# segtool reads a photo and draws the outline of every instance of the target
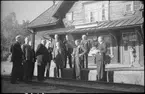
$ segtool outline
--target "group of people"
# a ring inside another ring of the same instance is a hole
[[[37,64],[37,77],[39,81],[43,81],[44,79],[44,75],[46,69],[46,77],[49,78],[49,73],[51,62],[52,59],[56,65],[55,72],[55,77],[60,78],[64,75],[63,73],[63,69],[66,68],[67,63],[67,59],[70,67],[71,68],[73,68],[75,73],[75,78],[79,80],[80,78],[80,74],[81,68],[88,68],[88,54],[90,50],[91,46],[90,42],[87,40],[87,36],[86,35],[82,35],[82,40],[78,40],[78,39],[74,41],[69,39],[69,37],[67,34],[65,37],[65,41],[61,41],[58,35],[57,34],[54,36],[54,40],[50,41],[50,42],[48,45],[48,47],[46,47],[46,43],[47,43],[46,39],[42,38],[40,43],[37,48],[35,52],[34,50],[29,43],[30,42],[30,38],[28,37],[25,38],[25,42],[26,43],[22,44],[22,39],[20,35],[16,36],[16,41],[11,47],[12,58],[11,60],[13,63],[11,78],[11,83],[15,83],[17,79],[26,81],[32,80],[33,73],[34,69],[34,64],[36,60]],[[97,79],[99,80],[103,80],[105,69],[105,55],[107,48],[105,47],[107,47],[104,41],[102,36],[98,37],[98,42],[94,45],[98,50],[97,55],[96,53],[97,58],[99,55],[100,59],[96,60],[97,64],[97,70],[98,74]]]
[[[12,44],[10,48],[10,52],[12,53],[11,58],[12,63],[13,61],[13,65],[11,75],[11,83],[14,83],[12,84],[16,83],[17,80],[24,81],[32,80],[34,68],[35,58],[35,52],[32,48],[30,42],[30,38],[28,37],[25,38],[25,42],[23,45],[23,39],[21,35],[19,35],[15,37],[16,41],[16,42]]]

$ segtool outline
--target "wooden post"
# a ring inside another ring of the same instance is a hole
[[[32,30],[31,29],[32,35],[32,43],[31,41],[32,45],[31,43],[33,49],[35,50],[35,32]]]

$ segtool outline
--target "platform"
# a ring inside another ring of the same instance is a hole
[[[110,65],[106,65],[106,69],[104,70],[108,71],[108,76],[106,77],[108,77],[107,81],[109,82],[120,83],[125,83],[141,85],[145,86],[144,85],[144,67],[136,67],[132,68],[128,66],[126,66],[119,64],[108,64]],[[82,69],[81,74],[81,80],[97,81],[96,80],[97,72],[96,68],[98,67],[95,65],[89,64],[89,68],[87,69]],[[1,62],[1,75],[10,75],[12,67],[12,63],[8,62]],[[70,69],[67,65],[67,68],[63,70],[65,75],[62,77],[68,79],[73,79],[73,69]],[[54,62],[51,62],[50,75],[50,77],[54,77],[54,70],[55,66]],[[37,63],[35,63],[34,74],[34,76],[37,76]]]

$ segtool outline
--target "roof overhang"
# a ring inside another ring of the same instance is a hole
[[[54,17],[54,15],[60,7],[61,5],[64,1],[59,1],[58,3],[52,6],[45,11],[37,17],[32,21],[30,23],[28,27],[29,28],[34,29],[40,27],[50,26],[55,24],[60,20],[58,18]]]
[[[96,23],[87,24],[83,24],[77,25],[76,24],[75,29],[83,28],[86,28],[98,26],[98,22],[94,22]]]
[[[88,33],[102,31],[108,30],[121,29],[126,28],[130,28],[138,26],[141,26],[143,23],[144,22],[144,18],[142,17],[132,17],[132,18],[117,20],[111,21],[107,21],[95,23],[88,25],[89,24],[83,25],[78,25],[79,27],[79,29],[76,25],[75,28],[63,28],[63,30],[61,29],[53,30],[46,32],[46,33],[50,35],[59,34],[64,34],[73,33],[71,34],[77,33],[75,34],[80,33]]]
[[[31,29],[43,27],[55,25],[58,23],[58,19],[56,22],[47,24],[43,24],[35,26],[29,26],[31,27],[28,26],[29,29]]]

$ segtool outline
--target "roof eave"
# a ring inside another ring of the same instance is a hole
[[[58,21],[51,23],[47,24],[43,24],[34,26],[28,26],[29,29],[41,28],[42,27],[55,25],[59,22]]]
[[[96,28],[91,31],[90,30],[84,30],[82,31],[79,29],[76,30],[74,29],[74,31],[71,31],[71,32],[56,32],[54,33],[54,32],[48,33],[49,35],[55,35],[55,34],[77,34],[77,33],[89,33],[88,31],[90,31],[90,33],[94,32],[95,29],[95,32],[98,32],[98,31],[115,30],[115,29],[132,28],[133,27],[139,26],[142,25],[142,23],[139,23],[140,24],[126,25],[127,26],[109,27],[109,28]],[[75,32],[74,32],[75,31]]]

